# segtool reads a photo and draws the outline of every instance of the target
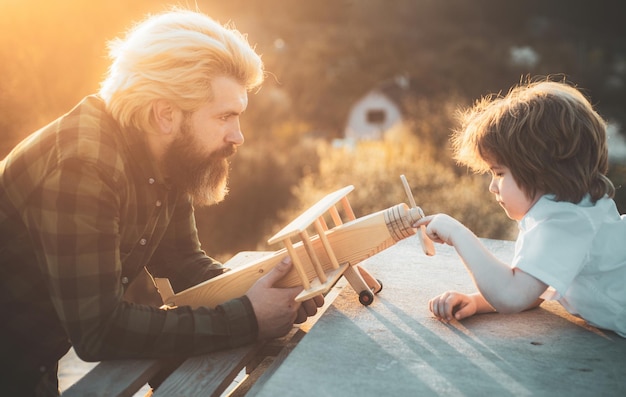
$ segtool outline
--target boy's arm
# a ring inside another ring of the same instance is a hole
[[[519,269],[512,268],[490,253],[474,233],[452,217],[441,214],[422,218],[415,226],[427,225],[427,235],[434,241],[452,245],[460,256],[484,299],[500,313],[511,313],[520,312],[536,305],[537,300],[546,289],[547,285]]]
[[[482,313],[491,313],[496,311],[496,309],[492,306],[489,303],[480,293],[475,293],[470,295],[474,300],[476,307],[476,312],[477,314]]]
[[[476,293],[471,295],[475,301],[476,307],[477,308],[476,313],[490,313],[498,311],[492,306],[489,303],[480,293]],[[538,298],[536,300],[523,310],[529,310],[537,307],[545,300]]]
[[[491,254],[474,234],[466,228],[456,237],[453,245],[466,266],[482,296],[500,313],[513,313],[520,312],[534,305],[538,298],[546,290],[547,285],[528,274],[518,269],[511,269],[508,264],[501,261]]]

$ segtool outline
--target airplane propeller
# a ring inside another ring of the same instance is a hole
[[[417,234],[421,245],[425,254],[429,256],[435,255],[435,249],[433,241],[427,236],[426,231],[426,227],[422,225],[419,230]],[[402,182],[410,204],[411,208],[417,208],[419,213],[420,217],[425,217],[423,210],[417,206],[410,187],[406,178],[403,174],[400,177]]]

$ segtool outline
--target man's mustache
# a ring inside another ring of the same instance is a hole
[[[233,144],[230,144],[223,147],[211,155],[212,158],[227,158],[237,153],[237,146]]]

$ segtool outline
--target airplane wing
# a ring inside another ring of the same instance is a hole
[[[284,244],[304,287],[304,291],[295,299],[299,301],[305,300],[328,291],[344,273],[348,267],[349,263],[339,263],[333,249],[326,236],[327,226],[323,218],[328,211],[336,225],[344,224],[336,207],[340,201],[349,220],[355,219],[352,209],[346,197],[355,187],[350,185],[327,195],[291,222],[280,231],[267,241],[270,245],[280,241]],[[316,276],[313,280],[309,280],[307,263],[312,264]],[[293,236],[300,240],[304,250],[297,250],[291,240]],[[313,224],[317,234],[312,239],[308,234],[307,229]],[[326,268],[328,263],[319,257],[323,254],[330,260],[331,269]],[[303,252],[307,257],[298,255]]]
[[[331,211],[334,212],[334,206],[345,198],[354,188],[352,184],[327,195],[287,225],[267,241],[270,245],[301,233],[327,212]],[[347,212],[351,215],[352,220],[355,217],[351,209]],[[337,221],[334,216],[333,219]]]

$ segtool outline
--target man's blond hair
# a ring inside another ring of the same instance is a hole
[[[249,44],[245,36],[233,28],[220,24],[206,15],[191,10],[176,9],[149,17],[132,28],[123,39],[118,38],[109,43],[109,55],[112,61],[106,77],[101,86],[99,94],[104,100],[108,110],[123,127],[131,127],[144,131],[151,131],[151,106],[155,99],[167,99],[186,112],[194,112],[201,104],[213,98],[211,82],[220,76],[233,78],[249,90],[259,86],[264,79],[263,64],[260,57]]]

